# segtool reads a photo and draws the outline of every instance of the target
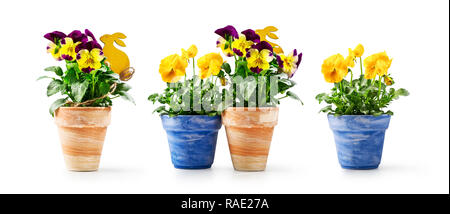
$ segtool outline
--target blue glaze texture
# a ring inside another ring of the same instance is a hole
[[[340,116],[328,115],[329,125],[334,134],[337,152],[340,165],[346,169],[371,169],[378,168],[381,160],[385,134],[385,132],[389,125],[390,119],[390,115],[373,116],[371,115],[344,115]]]
[[[161,117],[163,126],[166,131],[171,154],[172,162],[175,168],[188,169],[199,169],[210,168],[213,163],[215,152],[218,132],[222,125],[221,116],[215,116],[211,117],[206,115],[183,115],[172,117],[167,116],[169,115],[162,115]]]

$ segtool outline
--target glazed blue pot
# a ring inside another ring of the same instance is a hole
[[[343,169],[373,169],[378,168],[381,160],[385,134],[385,132],[389,125],[390,119],[390,115],[373,116],[371,115],[344,115],[340,116],[328,115],[329,126],[333,130],[339,162]]]
[[[214,160],[217,138],[218,132],[222,125],[221,116],[193,115],[182,115],[171,117],[167,115],[162,115],[161,117],[163,126],[167,134],[171,157],[172,162],[175,168],[186,169],[201,169],[210,168]]]

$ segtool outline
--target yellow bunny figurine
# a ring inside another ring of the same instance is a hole
[[[114,46],[114,41],[118,46],[126,47],[125,43],[120,39],[125,39],[127,36],[122,33],[118,32],[111,35],[107,34],[100,37],[100,40],[104,43],[103,52],[107,62],[110,66],[112,71],[120,75],[120,80],[126,81],[130,79],[134,73],[134,68],[130,67],[130,62],[127,54],[122,51],[118,49]]]
[[[269,26],[262,29],[255,30],[256,33],[260,36],[260,40],[268,42],[273,48],[274,52],[278,54],[280,53],[284,53],[282,49],[279,45],[274,43],[267,40],[266,36],[267,36],[272,39],[278,39],[278,36],[271,32],[275,32],[279,30],[275,27],[273,26]]]

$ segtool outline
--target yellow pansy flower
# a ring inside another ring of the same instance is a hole
[[[101,68],[101,62],[104,58],[103,51],[97,48],[95,48],[90,51],[86,49],[83,49],[79,51],[76,57],[76,59],[80,69],[81,70],[86,73],[89,73],[94,70]]]
[[[188,49],[189,50],[182,49],[182,57],[187,59],[192,58],[193,58],[197,55],[198,51],[197,47],[195,45],[191,45]]]
[[[322,65],[322,69],[321,71],[324,76],[325,80],[330,83],[337,83],[341,81],[346,76],[348,72],[348,68],[347,63],[343,56],[341,54],[337,54],[329,57],[330,58],[325,59]]]
[[[201,79],[203,79],[207,78],[212,75],[218,75],[221,69],[221,67],[223,63],[223,59],[219,53],[210,53],[203,56],[198,59],[197,64],[200,69],[200,73],[199,75]]]
[[[376,77],[376,75],[382,76],[387,75],[387,70],[390,68],[392,61],[387,55],[385,51],[380,53],[374,54],[364,59],[364,63],[365,71],[364,77],[367,79],[372,79]]]
[[[74,43],[72,39],[73,38],[67,37],[62,40],[61,41],[61,47],[60,52],[61,58],[69,61],[73,61],[77,55],[77,53],[75,50],[76,46],[82,43],[80,42],[78,42]]]
[[[349,54],[345,60],[348,67],[352,67],[352,69],[355,65],[355,55],[351,48],[347,49],[349,50]]]
[[[161,75],[163,81],[169,83],[174,83],[179,81],[181,77],[185,75],[188,64],[185,58],[182,57],[177,54],[173,54],[161,60],[160,66],[159,68],[159,72]]]
[[[362,44],[358,44],[356,48],[354,50],[353,48],[353,53],[355,57],[360,57],[362,56],[364,52],[364,48]]]
[[[232,46],[234,53],[239,56],[245,56],[247,52],[247,50],[251,48],[251,46],[255,43],[252,41],[247,41],[246,36],[241,34],[239,37],[239,39],[235,40],[232,42]]]

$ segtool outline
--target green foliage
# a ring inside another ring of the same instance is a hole
[[[157,112],[161,115],[177,116],[178,115],[206,115],[213,116],[221,114],[220,107],[222,98],[222,94],[217,84],[210,78],[203,80],[196,76],[194,77],[183,82],[172,83],[168,83],[166,88],[163,93],[160,94],[156,93],[152,94],[147,98],[154,104],[157,102],[162,105],[156,108],[153,112]],[[217,76],[215,80],[217,82]]]
[[[101,62],[102,66],[100,69],[85,73],[80,70],[76,61],[66,61],[66,68],[65,72],[60,66],[53,66],[43,69],[46,71],[54,73],[56,77],[44,76],[39,77],[38,80],[45,79],[52,79],[47,88],[47,96],[52,96],[59,93],[63,96],[63,98],[56,100],[51,106],[49,110],[51,115],[53,116],[56,109],[62,106],[67,106],[76,105],[82,107],[86,106],[99,107],[106,107],[112,105],[112,99],[119,97],[123,98],[134,103],[133,99],[127,92],[131,87],[126,84],[121,82],[118,75],[113,72],[103,61]],[[116,85],[114,92],[108,96],[108,93],[112,90],[115,83]]]
[[[319,103],[324,102],[329,104],[319,111],[337,116],[342,115],[372,115],[376,116],[384,114],[393,115],[393,112],[384,110],[393,100],[397,99],[401,96],[408,96],[409,92],[405,89],[401,88],[397,90],[386,85],[380,77],[378,80],[367,80],[361,75],[359,79],[355,79],[350,82],[344,79],[339,83],[335,83],[330,94],[324,93],[318,94],[316,97]]]
[[[233,106],[241,106],[246,107],[250,106],[265,107],[273,107],[280,104],[280,100],[288,97],[299,101],[303,106],[303,103],[296,94],[289,90],[297,84],[289,78],[287,74],[280,72],[277,65],[276,56],[270,64],[270,68],[262,71],[258,74],[253,72],[248,68],[247,63],[244,57],[241,57],[235,62],[236,66],[235,72],[233,74],[228,63],[224,63],[222,68],[227,75],[231,83],[231,87],[228,87],[226,93],[233,95],[233,103],[226,103],[226,107]],[[279,97],[280,94],[285,96]]]

